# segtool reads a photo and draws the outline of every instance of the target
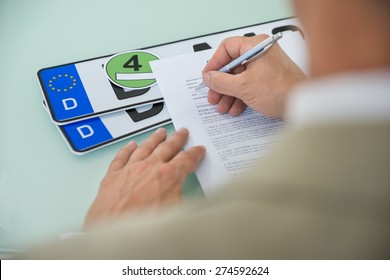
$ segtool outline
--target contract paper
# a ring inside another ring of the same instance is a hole
[[[233,178],[242,174],[262,160],[277,140],[278,136],[286,130],[286,125],[280,120],[263,116],[249,108],[237,118],[229,115],[222,115],[216,111],[216,106],[209,104],[207,99],[208,89],[198,87],[202,82],[201,72],[212,55],[213,50],[173,57],[151,63],[152,69],[167,106],[174,125],[176,129],[183,127],[187,128],[190,133],[185,149],[197,145],[204,145],[206,149],[206,155],[199,167],[195,172],[206,196],[218,189],[225,183]]]

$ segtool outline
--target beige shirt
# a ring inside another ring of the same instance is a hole
[[[218,259],[390,259],[390,74],[389,70],[359,73],[328,78],[308,83],[296,89],[292,95],[288,109],[288,119],[292,124],[292,128],[266,160],[240,180],[232,182],[220,191],[206,200],[201,200],[153,213],[126,217],[102,227],[89,236],[48,246],[40,249],[26,257],[30,258],[61,259]]]

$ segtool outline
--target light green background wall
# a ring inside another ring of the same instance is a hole
[[[78,157],[71,154],[56,129],[50,122],[41,105],[42,98],[36,78],[36,71],[40,68],[152,45],[275,19],[293,15],[287,0],[243,0],[239,1],[223,0],[154,0],[150,1],[118,0],[104,1],[100,0],[69,0],[65,1],[51,0],[0,0],[0,220],[0,247],[25,247],[47,239],[57,238],[60,233],[80,229],[86,212],[95,195],[100,181],[109,163],[117,151],[127,141],[119,143],[82,157]],[[187,182],[186,189],[187,196],[192,196],[191,192],[196,191],[191,185],[197,183],[193,175]],[[137,142],[142,142],[148,134],[136,138]],[[168,126],[169,132],[173,131],[172,126]]]

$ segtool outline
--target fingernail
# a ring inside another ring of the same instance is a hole
[[[205,85],[205,86],[209,87],[210,74],[206,72],[207,73],[203,73],[202,78],[203,78],[203,82]]]
[[[181,128],[177,130],[177,132],[182,133],[188,133],[188,129],[186,128]]]
[[[158,128],[160,129],[157,129],[155,133],[158,134],[165,134],[166,132],[167,131],[163,128]]]
[[[131,141],[126,145],[129,147],[135,146],[138,144],[133,140]]]
[[[206,147],[202,145],[200,145],[198,146],[199,152],[199,156],[200,154],[202,158],[206,156]]]

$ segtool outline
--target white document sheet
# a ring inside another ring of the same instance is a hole
[[[204,145],[206,149],[206,156],[195,172],[206,195],[210,194],[226,182],[248,170],[260,161],[272,147],[278,136],[286,130],[286,125],[277,119],[268,118],[250,109],[246,110],[242,115],[235,117],[228,115],[222,115],[216,111],[216,106],[210,105],[207,100],[208,88],[196,89],[202,81],[201,72],[215,50],[210,50],[192,54],[173,57],[151,63],[152,69],[167,106],[175,128],[186,127],[190,133],[190,137],[185,149],[197,145]]]

